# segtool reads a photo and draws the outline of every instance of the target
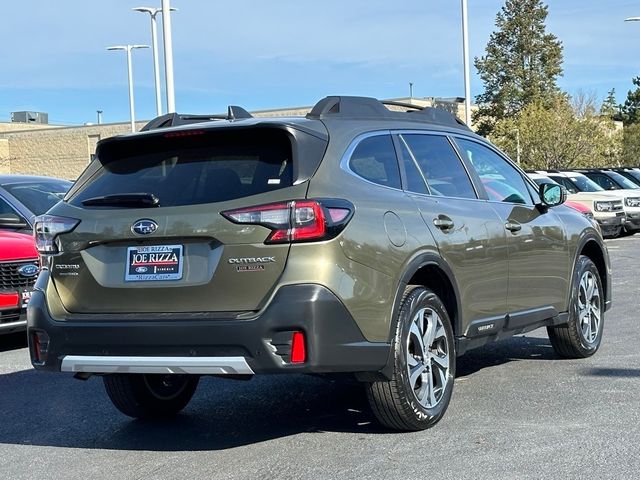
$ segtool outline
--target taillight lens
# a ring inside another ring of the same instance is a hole
[[[55,239],[59,234],[71,232],[81,221],[71,218],[48,215],[43,215],[35,218],[34,225],[34,234],[36,246],[39,253],[43,255],[52,255],[60,252],[59,247]]]
[[[238,224],[254,224],[264,226],[273,230],[264,243],[284,243],[325,240],[336,237],[351,219],[354,210],[353,205],[344,200],[330,199],[321,200],[296,200],[279,203],[269,204],[221,212],[224,217]]]

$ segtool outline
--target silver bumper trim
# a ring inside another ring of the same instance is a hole
[[[19,327],[26,327],[27,323],[26,317],[24,320],[19,320],[17,321],[4,323],[0,324],[0,333],[4,330],[11,330],[15,329]]]
[[[70,355],[62,358],[61,372],[109,373],[133,373],[156,374],[245,374],[250,375],[254,373],[243,357],[147,357],[125,356],[84,356]]]

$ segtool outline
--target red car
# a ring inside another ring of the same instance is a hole
[[[33,238],[29,235],[0,230],[0,335],[26,329],[26,306],[28,302],[39,271],[39,257],[34,244]]]

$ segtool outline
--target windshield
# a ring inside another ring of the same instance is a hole
[[[604,189],[597,184],[592,180],[585,176],[581,174],[576,174],[576,176],[566,176],[572,182],[570,183],[574,184],[578,191],[583,192],[593,192],[604,191]]]
[[[640,171],[636,170],[626,170],[624,173],[624,175],[630,178],[632,177],[640,186]]]
[[[49,180],[37,180],[33,181],[8,184],[4,184],[3,188],[11,194],[35,215],[42,215],[61,200],[72,185],[72,182],[56,179]]]
[[[624,176],[616,172],[610,171],[606,173],[611,176],[611,178],[623,188],[626,189],[638,189],[639,186]]]

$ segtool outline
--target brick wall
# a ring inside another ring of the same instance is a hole
[[[18,131],[0,132],[0,173],[11,173],[45,175],[74,180],[82,172],[89,162],[95,150],[96,143],[101,139],[130,132],[130,123],[120,123],[74,127],[61,127]],[[136,128],[140,128],[147,122],[139,122]]]

